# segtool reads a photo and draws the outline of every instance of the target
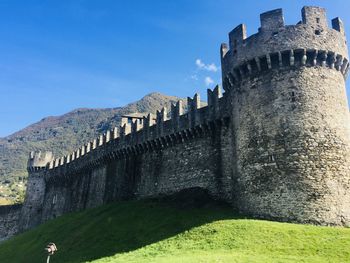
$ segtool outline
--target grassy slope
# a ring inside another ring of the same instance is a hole
[[[272,262],[350,262],[350,229],[310,226],[236,218],[229,207],[213,205],[200,208],[179,208],[172,204],[158,201],[134,201],[117,203],[86,211],[67,215],[49,222],[33,230],[18,236],[0,245],[0,262],[45,262],[44,246],[51,241],[57,244],[59,251],[52,258],[50,262],[83,262],[87,261],[98,262]]]

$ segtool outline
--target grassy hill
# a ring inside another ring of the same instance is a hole
[[[153,113],[165,106],[169,109],[171,103],[175,103],[180,98],[172,96],[168,96],[158,93],[152,93],[137,101],[129,104],[123,107],[102,109],[77,109],[61,116],[48,117],[17,132],[4,138],[0,138],[0,205],[22,199],[27,176],[26,167],[27,159],[30,151],[37,150],[52,150],[55,156],[62,156],[71,152],[85,143],[91,140],[107,130],[120,125],[122,115],[138,112],[143,113]]]
[[[273,222],[241,218],[235,215],[230,207],[212,202],[203,205],[181,206],[171,201],[148,200],[140,201],[120,202],[78,213],[74,213],[58,218],[9,240],[0,245],[0,263],[45,262],[46,255],[43,249],[48,242],[55,242],[59,251],[52,257],[50,262],[54,263],[65,262],[92,262],[96,263],[111,262],[243,262],[350,262],[350,229]]]

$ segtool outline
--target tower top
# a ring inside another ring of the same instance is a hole
[[[223,44],[221,47],[221,55],[223,68],[232,68],[250,59],[266,55],[267,53],[280,52],[285,50],[298,49],[310,50],[313,49],[329,51],[347,58],[348,53],[343,23],[339,18],[333,18],[330,28],[328,25],[325,8],[310,6],[304,6],[301,11],[301,21],[294,25],[285,25],[283,13],[283,9],[277,9],[262,13],[260,16],[260,21],[261,25],[257,33],[247,37],[246,27],[244,24],[240,24],[229,33],[229,45]]]
[[[37,151],[39,152],[31,152],[29,156],[27,167],[28,171],[35,171],[46,167],[54,158],[53,153],[49,151],[45,152]]]

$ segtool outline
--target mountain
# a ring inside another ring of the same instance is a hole
[[[9,136],[0,139],[0,204],[4,204],[10,202],[23,198],[23,193],[27,176],[26,165],[30,151],[40,150],[42,151],[49,150],[53,152],[55,156],[61,156],[69,153],[107,130],[120,125],[122,115],[134,113],[153,113],[165,106],[169,109],[171,104],[181,99],[174,96],[169,96],[158,93],[151,93],[140,100],[122,107],[101,109],[93,109],[83,108],[74,110],[61,116],[53,116],[47,117]]]

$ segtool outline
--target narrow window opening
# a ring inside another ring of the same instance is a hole
[[[279,66],[279,57],[277,53],[273,53],[275,54],[271,54],[270,59],[271,57],[271,64],[273,68],[278,68]]]
[[[258,63],[254,60],[252,60],[248,63],[250,63],[252,71],[254,72],[258,71],[257,64]]]
[[[58,194],[54,195],[52,202],[52,204],[56,204],[57,200],[57,195]]]
[[[328,66],[329,64],[329,66],[333,63],[333,59],[335,59],[334,56],[335,56],[334,52],[329,52],[327,55],[327,57],[326,62]]]
[[[325,52],[322,51],[318,52],[316,60],[317,60],[317,65],[322,65],[323,57],[324,57],[324,53]]]
[[[296,100],[295,92],[293,90],[290,94],[291,100],[293,102],[297,101]]]
[[[275,160],[275,158],[273,154],[270,154],[269,157],[269,162],[274,162]]]
[[[282,55],[282,65],[285,66],[289,66],[290,61],[290,57],[289,52],[283,52]]]
[[[263,58],[259,58],[260,62],[261,70],[268,70],[267,58],[265,57],[261,57]]]
[[[304,51],[302,50],[295,50],[294,53],[295,63],[300,64],[301,64],[303,56]]]
[[[234,49],[233,52],[235,55],[237,52],[237,41],[238,40],[234,39],[233,48]]]
[[[317,17],[316,20],[317,23],[320,23],[320,18]]]
[[[306,53],[307,59],[306,64],[309,65],[313,65],[313,61],[315,53],[315,51],[307,51]]]

